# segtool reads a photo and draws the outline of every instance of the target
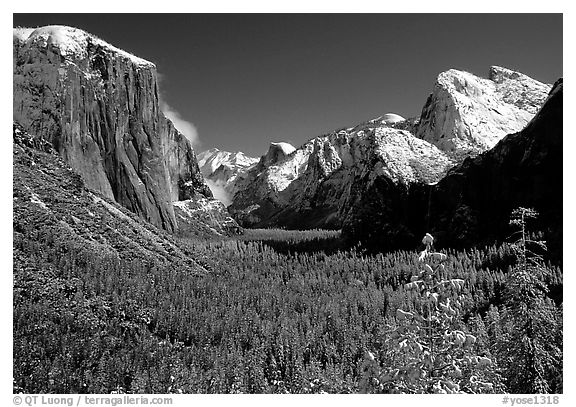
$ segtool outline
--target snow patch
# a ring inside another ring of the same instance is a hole
[[[447,155],[435,146],[426,141],[417,138],[407,131],[387,128],[378,128],[376,132],[376,153],[380,160],[377,166],[379,175],[384,174],[395,182],[409,183],[418,181],[428,183],[437,182],[454,163],[449,159]]]
[[[187,215],[191,217],[198,212],[217,211],[221,209],[223,204],[219,201],[214,199],[210,199],[203,197],[197,197],[193,200],[174,201],[173,205],[181,210]]]
[[[37,204],[41,207],[46,210],[48,210],[48,208],[46,204],[33,192],[31,192],[31,196],[30,201]]]
[[[39,44],[45,48],[50,44],[59,49],[61,56],[83,59],[87,57],[89,44],[100,46],[126,59],[139,66],[154,67],[154,64],[118,48],[80,29],[59,25],[52,25],[36,28],[14,28],[13,31],[14,38],[18,38],[21,41],[31,44]]]
[[[278,147],[284,154],[285,155],[289,155],[294,151],[297,149],[292,145],[286,142],[273,142],[272,141],[271,146]]]

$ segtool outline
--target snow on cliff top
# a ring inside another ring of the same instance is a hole
[[[497,66],[491,66],[489,72],[489,79],[495,83],[499,93],[505,102],[513,105],[534,115],[540,109],[547,97],[553,85],[540,82],[520,72],[506,68]]]
[[[491,66],[488,80],[468,72],[452,69],[439,74],[432,94],[422,112],[419,125],[416,131],[416,136],[430,142],[449,154],[455,159],[460,161],[469,156],[474,156],[491,148],[506,135],[517,132],[524,128],[544,102],[550,89],[550,85],[539,82],[521,73],[503,67]]]
[[[80,29],[59,25],[53,25],[36,28],[13,28],[13,36],[21,42],[32,43],[39,43],[44,47],[51,44],[60,50],[61,55],[69,57],[84,58],[87,56],[88,48],[89,43],[105,48],[131,61],[138,66],[154,66],[153,63],[135,56],[112,45]]]
[[[284,154],[284,155],[288,155],[292,153],[292,152],[296,150],[296,148],[290,144],[286,142],[270,142],[271,146],[281,149]]]
[[[397,123],[405,121],[405,118],[397,114],[393,113],[388,113],[383,116],[382,115],[382,119],[381,123],[386,124],[390,124]]]
[[[542,83],[522,73],[498,66],[491,66],[487,80],[468,72],[454,69],[443,72],[438,76],[437,84],[455,94],[459,97],[463,96],[484,103],[498,104],[505,103],[511,105],[532,115],[536,113],[546,98],[552,85]]]

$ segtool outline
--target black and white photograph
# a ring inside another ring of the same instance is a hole
[[[6,405],[173,405],[193,394],[372,394],[371,403],[387,403],[387,395],[492,395],[487,405],[562,404],[564,391],[563,204],[563,13],[353,13],[323,12],[301,13],[136,13],[13,13],[12,268],[12,395]]]

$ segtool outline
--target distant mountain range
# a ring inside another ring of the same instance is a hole
[[[521,73],[493,65],[487,79],[453,69],[440,74],[418,118],[405,119],[392,113],[312,139],[298,148],[282,143],[274,143],[256,165],[253,160],[241,167],[230,160],[238,154],[211,151],[203,153],[200,165],[206,178],[219,182],[226,187],[228,208],[239,223],[247,227],[326,228],[343,228],[347,231],[358,230],[352,227],[368,202],[377,200],[379,207],[372,209],[383,216],[420,219],[422,213],[428,214],[427,208],[413,208],[414,213],[401,216],[411,206],[407,201],[410,191],[417,189],[428,190],[467,158],[472,158],[491,149],[507,135],[522,130],[531,120],[547,98],[551,86],[537,81]],[[418,228],[411,224],[409,230],[425,230],[424,224]],[[376,192],[375,185],[386,185],[385,190]],[[401,246],[398,233],[393,233],[396,243]],[[207,163],[218,162],[219,170]],[[387,235],[382,230],[368,233]],[[414,241],[410,235],[406,241]]]
[[[237,191],[236,185],[239,176],[241,177],[258,162],[258,159],[246,156],[243,152],[233,153],[219,150],[215,148],[203,152],[198,155],[198,164],[203,175],[214,196],[228,206],[231,202],[231,200]]]
[[[61,25],[34,29],[14,28],[14,76],[13,117],[18,129],[35,140],[30,146],[49,145],[82,180],[86,187],[103,198],[119,204],[154,225],[173,233],[189,235],[227,235],[241,232],[241,227],[325,228],[342,229],[346,240],[381,250],[414,246],[423,232],[434,231],[440,242],[452,245],[472,244],[503,236],[507,217],[514,206],[534,206],[542,212],[543,229],[557,240],[561,229],[562,129],[561,125],[562,81],[554,86],[543,84],[519,72],[496,66],[490,67],[487,79],[454,69],[440,73],[419,117],[405,118],[391,113],[316,137],[298,147],[282,142],[271,143],[266,154],[259,158],[213,149],[197,155],[189,142],[160,111],[156,65],[121,50],[81,30]]]

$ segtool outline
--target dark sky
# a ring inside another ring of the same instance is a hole
[[[313,137],[391,112],[407,117],[419,115],[438,73],[453,67],[486,77],[490,65],[499,65],[518,70],[540,81],[552,83],[562,75],[562,14],[169,14],[14,14],[14,26],[70,25],[83,29],[116,46],[155,63],[162,77],[161,88],[164,100],[184,118],[197,126],[201,144],[197,149],[201,151],[213,147],[231,151],[240,150],[255,157],[264,154],[270,141],[287,141],[297,146]]]

